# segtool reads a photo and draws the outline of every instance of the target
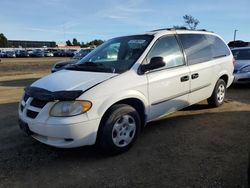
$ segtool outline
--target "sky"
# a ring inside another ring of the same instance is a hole
[[[187,14],[193,16],[199,20],[198,29],[205,29],[217,33],[228,42],[233,40],[234,30],[237,29],[236,40],[250,41],[250,0],[210,0],[208,1],[194,0],[117,0],[1,0],[0,5],[0,33],[2,33],[10,40],[44,40],[60,42],[64,42],[69,39],[77,38],[78,41],[87,42],[96,39],[108,40],[108,39],[119,36],[142,33],[156,29],[171,27],[175,25],[184,26],[183,15]]]

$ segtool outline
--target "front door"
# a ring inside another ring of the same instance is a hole
[[[154,70],[147,72],[148,86],[148,96],[150,104],[150,112],[147,120],[151,120],[166,114],[173,112],[186,106],[188,106],[188,98],[190,90],[190,72],[188,67],[186,66],[183,55],[175,36],[173,35],[167,35],[158,39],[146,58],[146,62],[149,63],[152,57],[162,57],[165,63],[164,67]]]

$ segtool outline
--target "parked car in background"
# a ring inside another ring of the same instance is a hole
[[[53,52],[52,52],[48,50],[44,50],[44,56],[47,57],[53,57],[54,56]]]
[[[67,50],[66,51],[66,56],[69,57],[73,57],[74,56],[76,51],[78,50],[74,49],[69,49]]]
[[[43,50],[39,49],[35,49],[35,51],[34,49],[30,55],[32,57],[44,57],[44,53]]]
[[[33,50],[31,49],[27,49],[29,50],[26,50],[29,56],[31,56],[31,55],[33,52]]]
[[[17,50],[15,51],[16,57],[29,57],[29,53],[25,50]]]
[[[65,50],[61,49],[54,51],[54,53],[53,53],[55,57],[66,57],[66,53]]]
[[[4,55],[4,57],[11,58],[15,58],[16,56],[15,52],[13,51],[6,51]]]
[[[79,59],[79,60],[86,56],[88,54],[95,49],[93,48],[89,48],[85,49],[82,49],[77,52],[74,56],[74,59]]]
[[[242,47],[240,48],[236,48],[232,49],[232,52],[235,59],[234,70],[234,83],[250,83],[250,47]]]
[[[52,73],[63,69],[68,65],[74,64],[78,62],[78,61],[84,57],[94,49],[91,48],[89,49],[82,49],[77,53],[72,58],[68,60],[58,62],[53,66],[51,71]]]
[[[4,57],[5,53],[4,51],[0,50],[0,57]]]
[[[235,40],[237,41],[230,41],[228,44],[228,45],[231,49],[241,47],[246,47],[250,45],[250,43],[248,42],[243,41],[239,40]]]
[[[18,111],[20,128],[35,139],[45,144],[62,148],[69,148],[95,144],[105,152],[115,154],[127,151],[136,141],[142,128],[149,122],[163,117],[178,110],[207,99],[209,105],[216,107],[223,105],[227,89],[233,81],[233,57],[230,50],[221,37],[212,32],[169,29],[163,29],[141,34],[114,38],[107,41],[82,59],[76,64],[69,66],[64,70],[41,78],[25,88],[25,92],[20,102]]]

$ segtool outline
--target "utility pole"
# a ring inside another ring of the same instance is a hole
[[[236,34],[238,30],[234,30],[234,43],[236,39]]]
[[[235,29],[234,32],[234,45],[233,46],[235,47],[236,34],[238,30]]]

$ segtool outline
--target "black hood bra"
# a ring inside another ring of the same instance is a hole
[[[57,91],[53,92],[48,90],[36,87],[29,86],[24,89],[26,94],[30,96],[31,97],[44,101],[53,101],[57,100],[66,101],[74,100],[80,96],[83,92],[82,90],[68,91]]]

